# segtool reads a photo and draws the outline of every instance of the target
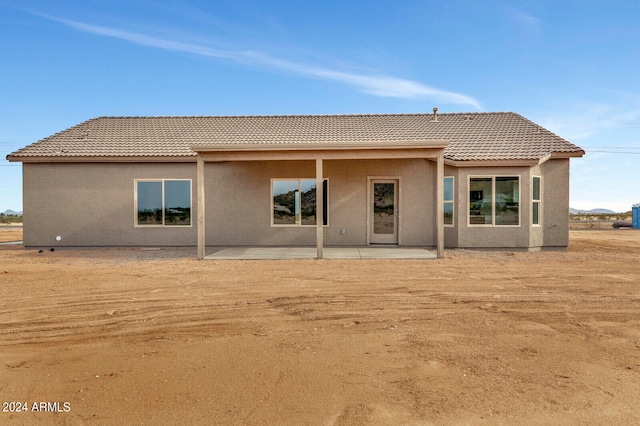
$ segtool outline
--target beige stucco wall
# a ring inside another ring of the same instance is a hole
[[[410,160],[324,160],[324,176],[328,181],[329,226],[324,228],[324,245],[329,246],[359,246],[367,244],[367,177],[397,177],[400,181],[400,220],[399,243],[406,246],[435,245],[434,233],[435,189],[433,184],[435,176],[435,163],[420,159]],[[206,245],[316,245],[316,227],[271,227],[271,178],[315,178],[315,161],[270,161],[259,162],[205,163],[206,193]]]
[[[195,246],[197,242],[196,226],[197,202],[196,163],[161,164],[157,163],[24,163],[24,243],[28,247],[95,246]],[[325,228],[324,245],[365,245],[367,241],[367,177],[397,177],[400,181],[400,220],[399,239],[401,246],[435,245],[435,187],[435,162],[414,158],[410,160],[337,160],[324,162],[324,173],[329,182],[329,226]],[[315,161],[271,161],[266,162],[241,162],[207,163],[205,167],[206,189],[206,245],[315,245],[316,227],[271,227],[271,178],[315,178]],[[134,183],[135,179],[192,179],[192,227],[137,227],[134,197]]]
[[[467,167],[458,169],[456,188],[458,190],[455,195],[457,210],[455,217],[455,225],[457,236],[457,248],[500,248],[504,249],[529,248],[530,220],[528,203],[525,201],[530,199],[530,187],[528,183],[530,178],[530,167]],[[497,226],[485,225],[481,226],[469,224],[469,178],[483,176],[520,176],[520,226]]]
[[[24,227],[24,242],[26,247],[96,246],[195,246],[197,242],[196,226],[197,202],[196,163],[25,163],[23,167]],[[548,161],[536,167],[470,168],[445,167],[445,176],[455,176],[454,227],[445,227],[445,246],[467,248],[562,248],[568,246],[569,159]],[[400,217],[399,242],[405,246],[435,246],[435,163],[426,159],[405,160],[324,160],[324,175],[329,181],[329,226],[324,228],[324,242],[326,246],[361,246],[367,244],[367,177],[394,177],[400,180]],[[206,163],[206,245],[315,245],[316,227],[271,227],[271,178],[315,178],[315,165],[314,161],[271,161],[267,162],[240,162]],[[192,227],[135,227],[134,179],[192,179]],[[478,227],[468,225],[468,177],[487,175],[520,175],[520,227]],[[542,175],[543,213],[541,227],[531,227],[531,175]]]
[[[568,246],[569,242],[569,215],[570,159],[558,159],[548,161],[540,166],[543,178],[542,182],[543,210],[542,224],[543,232],[543,248],[551,249],[556,248],[564,248]]]
[[[195,180],[196,168],[194,163],[168,164],[86,163],[24,163],[23,171],[24,245],[28,247],[93,246],[173,246],[194,245],[196,241],[196,227],[135,227],[134,179],[156,179],[161,178],[192,179],[192,211],[196,206]],[[61,241],[56,241],[56,236],[61,236]]]
[[[457,169],[445,170],[445,175],[455,176],[456,191],[455,196],[455,202],[454,227],[445,229],[445,243],[447,247],[472,248],[529,248],[530,226],[529,208],[526,200],[530,199],[530,171],[529,167],[465,167]],[[480,176],[520,176],[520,226],[478,226],[469,224],[469,178]]]
[[[528,250],[567,248],[569,241],[569,221],[568,217],[569,191],[569,159],[556,159],[531,167],[493,167],[445,168],[445,176],[454,176],[456,184],[454,215],[455,226],[445,228],[445,247],[476,248],[530,249]],[[469,196],[469,176],[520,176],[520,226],[473,226],[468,224]],[[542,180],[542,221],[540,226],[532,226],[532,176],[540,176]]]

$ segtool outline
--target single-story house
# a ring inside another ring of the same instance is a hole
[[[89,120],[9,154],[7,160],[23,163],[24,247],[197,246],[200,259],[208,246],[316,246],[320,258],[324,246],[396,245],[435,248],[441,257],[445,247],[523,250],[560,249],[568,247],[569,175],[570,158],[583,156],[585,151],[516,113],[436,113],[430,114],[156,117],[100,117]]]

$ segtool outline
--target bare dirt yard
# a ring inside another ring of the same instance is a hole
[[[628,230],[573,231],[568,252],[513,253],[448,250],[443,260],[349,260],[195,261],[195,250],[156,250],[124,249],[35,251],[16,246],[0,246],[0,392],[2,424],[317,424],[321,425],[396,424],[563,424],[640,425],[640,232]]]
[[[22,240],[23,236],[23,230],[21,225],[8,225],[0,224],[0,243],[18,241]]]

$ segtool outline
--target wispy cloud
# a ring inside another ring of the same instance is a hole
[[[621,98],[617,104],[611,104],[582,101],[568,105],[561,105],[557,111],[541,115],[539,120],[543,126],[573,141],[583,141],[606,130],[614,130],[623,128],[640,127],[640,104],[626,104]],[[607,141],[607,143],[613,142],[615,146],[615,141]]]
[[[505,6],[508,15],[517,28],[528,32],[532,34],[538,35],[542,32],[542,28],[541,23],[539,19],[533,16],[523,12],[511,6]]]
[[[275,58],[265,54],[248,50],[227,50],[214,48],[202,45],[155,37],[138,33],[49,16],[40,15],[50,20],[58,22],[79,31],[123,40],[140,45],[173,51],[185,52],[206,57],[230,60],[252,66],[268,68],[314,78],[346,84],[361,92],[381,97],[416,99],[426,98],[445,103],[469,105],[477,109],[482,109],[480,103],[472,97],[462,94],[431,87],[415,81],[384,75],[370,75],[347,72],[294,62]]]

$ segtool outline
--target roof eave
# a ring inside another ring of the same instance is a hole
[[[348,142],[344,143],[336,142],[310,143],[253,143],[249,144],[241,143],[214,143],[191,145],[190,148],[196,152],[236,152],[259,151],[307,151],[330,150],[350,150],[359,149],[363,150],[378,149],[442,149],[448,146],[450,140],[423,140],[425,141],[379,142]]]
[[[574,158],[580,158],[584,156],[586,151],[582,150],[578,150],[580,151],[564,152],[555,152],[551,154],[551,158],[553,159]]]
[[[496,159],[492,160],[457,160],[445,159],[445,165],[461,168],[470,167],[531,167],[539,164],[539,159],[506,159],[500,160]]]
[[[11,162],[34,163],[131,163],[152,162],[157,163],[196,162],[196,154],[187,156],[7,156],[7,160]]]
[[[445,158],[445,164],[447,165],[461,168],[466,167],[491,167],[495,166],[500,167],[530,167],[542,164],[551,159],[559,159],[580,158],[586,153],[581,150],[580,151],[566,152],[556,152],[550,153],[542,157],[529,159],[503,159],[481,160],[457,160]]]

